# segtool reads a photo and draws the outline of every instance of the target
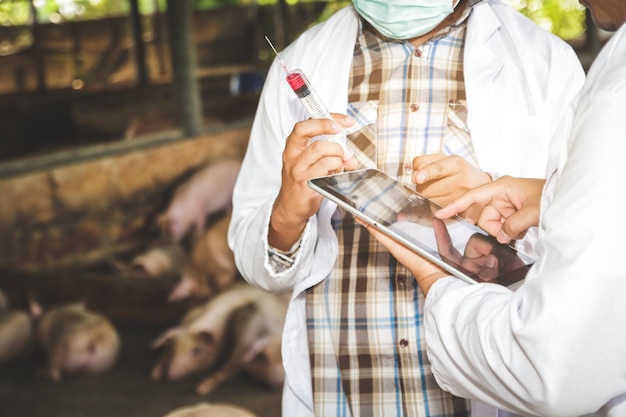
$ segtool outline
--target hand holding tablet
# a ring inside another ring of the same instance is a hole
[[[366,222],[457,277],[471,283],[484,282],[492,282],[509,286],[523,279],[534,260],[517,251],[511,246],[501,244],[481,229],[459,217],[443,220],[435,218],[433,214],[440,206],[389,176],[375,169],[365,169],[312,179],[307,183],[311,188],[337,204],[345,210]]]

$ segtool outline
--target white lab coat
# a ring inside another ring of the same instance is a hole
[[[574,113],[572,131],[559,166],[559,172],[545,186],[537,248],[539,255],[538,263],[529,272],[523,286],[514,293],[492,285],[467,286],[454,279],[446,278],[433,285],[426,300],[426,340],[434,374],[442,387],[458,395],[473,397],[526,414],[555,417],[585,415],[626,417],[626,276],[623,251],[626,225],[623,221],[624,184],[626,178],[623,167],[626,150],[626,24],[613,37],[593,63]]]
[[[490,0],[474,8],[469,20],[465,51],[465,80],[469,112],[468,122],[480,167],[486,172],[531,177],[544,177],[548,166],[555,167],[560,143],[559,122],[566,112],[566,104],[571,101],[584,81],[584,73],[576,56],[569,46],[497,0]],[[283,399],[283,416],[312,416],[312,395],[305,311],[305,290],[323,280],[333,267],[337,252],[337,239],[329,221],[337,206],[325,200],[318,213],[309,220],[294,267],[278,276],[272,273],[267,254],[267,236],[270,211],[281,184],[282,153],[285,141],[295,123],[308,118],[306,111],[288,85],[281,64],[275,60],[268,73],[253,126],[248,147],[233,196],[234,210],[228,237],[238,268],[248,282],[270,291],[292,290],[283,336],[283,361],[287,376]],[[329,20],[308,30],[280,54],[290,68],[301,68],[331,112],[346,113],[349,75],[358,26],[358,15],[350,5],[333,15]]]

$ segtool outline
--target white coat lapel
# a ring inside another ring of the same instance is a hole
[[[504,64],[502,59],[498,53],[502,47],[500,39],[494,35],[502,25],[486,2],[474,7],[470,15],[469,20],[465,45],[464,62],[465,85],[468,104],[468,126],[484,126],[490,123],[487,119],[488,115],[483,111],[477,113],[472,111],[473,108],[488,109],[495,107],[493,88],[494,88],[494,80]]]
[[[509,7],[495,2],[484,2],[474,7],[469,21],[465,49],[464,70],[468,112],[467,120],[480,168],[490,173],[516,175],[520,170],[520,161],[525,159],[518,155],[520,139],[535,137],[537,128],[535,98],[517,48],[521,46],[510,34],[518,29],[502,26],[502,20],[510,10],[497,8]],[[507,19],[508,24],[516,24],[512,19]]]

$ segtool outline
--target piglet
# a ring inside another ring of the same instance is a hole
[[[241,370],[245,370],[248,374],[273,388],[279,388],[283,386],[285,377],[281,356],[281,339],[287,307],[288,295],[278,295],[266,293],[253,302],[242,307],[233,313],[230,327],[232,331],[233,346],[229,358],[221,367],[197,385],[196,390],[199,394],[207,394],[213,390],[219,385],[237,375]]]
[[[30,349],[33,339],[32,320],[28,313],[16,310],[8,310],[0,312],[0,363],[14,358]]]
[[[231,216],[230,212],[210,227],[194,244],[188,264],[184,267],[179,281],[170,292],[168,298],[170,302],[187,298],[204,299],[233,285],[238,275],[233,253],[228,245],[227,236]]]
[[[201,235],[204,230],[206,220],[210,215],[232,208],[232,197],[234,185],[240,170],[241,161],[233,159],[229,159],[214,162],[199,171],[176,189],[166,211],[157,217],[157,222],[164,236],[178,242],[192,229],[195,237]]]
[[[87,309],[83,303],[76,303],[54,308],[42,314],[37,324],[36,334],[38,341],[47,354],[47,365],[42,374],[53,381],[59,381],[63,373],[88,374],[104,372],[112,367],[116,362],[121,344],[118,332],[112,324],[105,316]]]
[[[109,262],[116,271],[136,277],[148,277],[150,278],[179,273],[183,270],[183,266],[187,264],[188,259],[188,255],[181,245],[175,242],[159,242],[153,245],[141,253],[135,256],[128,262],[110,258]]]
[[[231,404],[219,403],[209,403],[203,402],[194,405],[182,407],[174,410],[165,415],[164,417],[256,417],[253,413],[240,407]]]
[[[233,311],[263,296],[264,291],[244,283],[237,283],[227,290],[215,295],[205,302],[190,310],[183,318],[178,326],[169,329],[162,333],[152,344],[153,348],[165,347],[163,352],[151,370],[151,379],[158,380],[165,377],[170,380],[177,380],[191,374],[211,368],[222,353],[227,333],[227,322]]]

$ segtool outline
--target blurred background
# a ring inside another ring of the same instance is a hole
[[[303,30],[349,3],[345,1],[245,0],[125,0],[0,0],[0,154],[0,162],[65,148],[128,139],[170,128],[181,128],[180,120],[173,108],[176,71],[187,75],[192,64],[196,91],[188,93],[183,103],[194,99],[203,119],[199,127],[188,115],[182,128],[193,134],[208,124],[246,118],[253,113],[255,95],[261,86],[264,74],[273,56],[263,38],[267,34],[280,50]],[[587,67],[597,51],[602,36],[588,20],[577,0],[505,0],[545,28],[573,44]]]

